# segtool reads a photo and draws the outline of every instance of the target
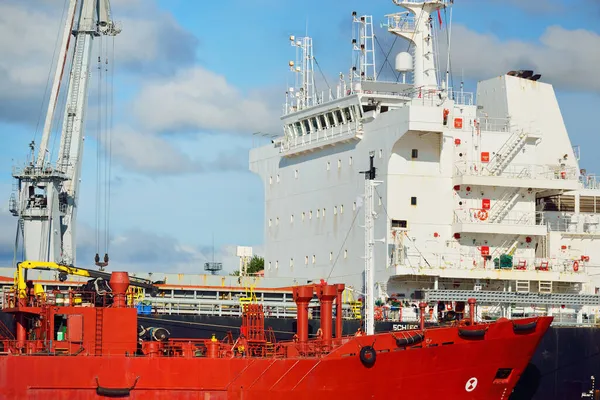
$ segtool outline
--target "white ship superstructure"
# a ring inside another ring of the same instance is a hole
[[[579,152],[570,141],[552,85],[544,82],[532,71],[517,70],[478,83],[476,96],[448,86],[447,76],[439,73],[442,62],[434,48],[440,34],[437,21],[438,11],[450,6],[447,1],[394,0],[404,11],[386,16],[388,31],[409,41],[411,50],[396,55],[395,69],[399,74],[413,74],[413,84],[377,80],[372,17],[352,15],[354,26],[353,50],[355,63],[346,77],[341,74],[338,86],[323,93],[315,92],[311,38],[290,38],[292,45],[298,48],[298,59],[289,65],[298,78],[296,86],[288,89],[282,122],[284,133],[270,144],[250,151],[250,169],[262,177],[265,189],[265,276],[272,277],[342,281],[364,294],[365,248],[364,214],[365,172],[373,155],[378,178],[374,204],[374,263],[378,294],[411,300],[419,289],[429,290],[427,300],[461,300],[456,290],[485,292],[489,304],[507,302],[506,292],[546,295],[544,304],[536,304],[537,310],[550,313],[567,308],[581,318],[592,310],[581,306],[596,289],[592,271],[600,259],[600,249],[593,245],[600,236],[600,194],[594,178],[579,169]],[[504,306],[500,313],[511,312]]]

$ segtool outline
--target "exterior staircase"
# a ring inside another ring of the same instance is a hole
[[[489,216],[488,221],[491,223],[500,223],[506,216],[512,208],[516,203],[521,195],[521,189],[514,190],[508,190],[504,192],[500,199],[496,201],[492,207],[489,212]]]
[[[529,135],[529,134],[522,131],[515,131],[496,153],[494,157],[490,161],[485,168],[490,175],[494,176],[501,175],[506,167],[523,147]]]

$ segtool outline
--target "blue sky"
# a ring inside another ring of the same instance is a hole
[[[248,172],[248,151],[253,145],[252,132],[280,133],[278,118],[290,77],[286,62],[295,57],[287,36],[308,34],[313,37],[315,56],[329,83],[350,67],[351,11],[373,15],[376,26],[385,21],[384,14],[402,11],[389,0],[363,1],[306,1],[299,3],[270,0],[207,2],[180,0],[113,0],[113,17],[122,23],[123,31],[115,40],[115,66],[112,193],[110,226],[112,266],[151,270],[202,271],[202,262],[212,258],[212,239],[214,234],[216,258],[224,260],[226,269],[233,269],[237,262],[231,251],[235,245],[251,245],[260,253],[263,240],[263,187],[258,177]],[[600,172],[600,162],[592,150],[599,147],[600,130],[592,118],[600,109],[600,81],[595,70],[600,61],[600,3],[596,0],[539,0],[531,3],[515,0],[456,0],[453,15],[453,73],[455,85],[464,73],[466,91],[475,91],[475,82],[513,69],[532,68],[542,73],[542,80],[554,84],[565,121],[574,144],[582,145],[582,167]],[[0,199],[9,199],[12,182],[10,174],[12,165],[23,162],[34,133],[42,101],[62,8],[47,0],[34,0],[26,6],[16,0],[9,0],[0,5],[0,43],[0,141]],[[95,252],[95,228],[96,104],[91,84],[79,219],[79,265],[89,265]],[[6,264],[11,257],[16,221],[0,206],[0,264]],[[378,26],[376,33],[386,51],[392,39]],[[398,42],[392,54],[403,50],[407,44]],[[319,85],[324,89],[323,78],[318,78]]]

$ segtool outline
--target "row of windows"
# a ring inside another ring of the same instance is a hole
[[[309,260],[311,260],[312,264],[316,264],[316,255],[313,254],[312,257],[306,256],[305,255],[304,262],[305,265],[309,265]],[[329,256],[329,260],[330,262],[334,261],[334,253],[330,251]],[[343,259],[347,259],[348,255],[348,251],[346,248],[343,253]],[[292,269],[294,266],[294,258],[290,258],[290,262],[289,265]],[[272,267],[272,262],[268,261],[268,269],[270,270]],[[279,264],[278,260],[276,261],[275,262],[275,268],[277,269],[279,268]]]
[[[412,149],[411,156],[412,159],[418,159],[418,149]],[[326,169],[327,171],[331,170],[331,161],[326,161]],[[337,163],[337,168],[341,170],[342,164],[342,160],[338,158]],[[294,173],[294,178],[297,179],[299,178],[299,170],[295,168]],[[348,157],[348,165],[351,166],[353,165],[353,157]],[[282,179],[278,173],[275,178],[276,183],[279,183]],[[379,158],[383,158],[383,151],[381,148],[379,151]],[[269,185],[273,184],[273,176],[269,176]]]
[[[294,173],[294,178],[297,179],[299,178],[299,170],[295,168]],[[341,169],[342,165],[342,160],[338,158],[337,165],[338,169]],[[326,170],[330,170],[331,168],[331,162],[327,160],[326,166]],[[353,158],[349,156],[348,161],[348,165],[351,166],[353,165]],[[277,174],[275,180],[276,178],[276,183],[280,183],[281,179],[279,174]],[[273,184],[273,176],[269,176],[269,185]]]
[[[360,109],[355,106],[350,106],[342,109],[338,109],[304,119],[285,126],[285,133],[289,136],[301,136],[306,135],[356,121],[358,116],[360,115]]]
[[[312,221],[313,215],[313,211],[311,210],[307,212],[302,212],[301,218],[303,222],[307,218]],[[340,204],[339,208],[338,206],[333,206],[333,215],[342,214],[344,213],[344,206]],[[316,218],[320,218],[320,216],[325,217],[327,212],[326,208],[320,209],[320,208],[315,212]],[[295,218],[294,214],[290,214],[290,223],[294,222]],[[275,225],[279,225],[279,217],[275,217]],[[269,219],[268,223],[270,228],[273,223],[273,219]],[[356,211],[356,202],[354,202],[352,208],[353,206],[353,211]],[[379,203],[381,206],[381,197]]]

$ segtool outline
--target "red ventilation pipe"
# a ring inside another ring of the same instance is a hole
[[[476,299],[474,298],[470,298],[468,299],[469,311],[470,325],[474,325],[475,321],[475,309]]]
[[[113,293],[113,308],[122,308],[126,307],[126,292],[129,286],[130,281],[127,272],[112,272],[111,277],[109,283]]]
[[[308,305],[313,296],[313,286],[298,286],[293,288],[293,297],[297,307],[297,332],[298,340],[301,344],[307,342],[308,338]]]
[[[343,302],[342,295],[345,288],[345,284],[337,284],[336,309],[336,338],[341,338],[342,336],[343,329],[342,306],[342,300]]]
[[[333,301],[337,295],[337,285],[320,284],[316,286],[317,296],[320,301],[320,320],[324,343],[326,346],[331,344],[332,334],[332,321]]]

